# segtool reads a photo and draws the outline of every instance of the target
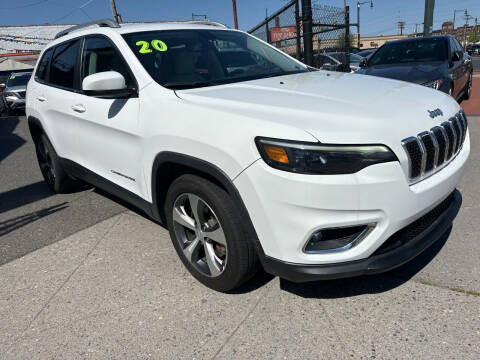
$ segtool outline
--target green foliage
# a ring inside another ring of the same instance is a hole
[[[467,41],[471,43],[478,43],[476,42],[480,41],[480,33],[476,33],[473,30],[468,33],[467,34]]]
[[[345,34],[342,34],[337,38],[336,45],[339,48],[345,48],[346,46],[346,41]],[[354,35],[351,32],[350,35],[350,47],[355,46],[356,46],[356,43]]]

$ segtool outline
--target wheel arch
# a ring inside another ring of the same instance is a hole
[[[28,126],[34,143],[36,143],[38,139],[41,134],[46,134],[46,133],[41,122],[38,118],[31,116],[29,116],[27,122],[28,120]]]
[[[232,198],[242,218],[246,219],[245,224],[249,238],[254,240],[256,248],[260,253],[258,254],[263,254],[256,232],[247,209],[237,189],[227,174],[215,165],[201,159],[187,155],[174,152],[163,152],[156,155],[152,168],[151,187],[153,204],[152,209],[153,216],[164,224],[166,224],[164,207],[167,192],[170,185],[175,179],[184,174],[194,174],[203,177],[224,189]]]

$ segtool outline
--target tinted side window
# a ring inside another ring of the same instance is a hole
[[[79,39],[56,46],[50,67],[49,82],[54,85],[70,89],[74,89],[75,79],[75,71],[80,43]]]
[[[45,52],[40,61],[36,72],[35,77],[39,80],[43,81],[47,81],[48,66],[53,53],[53,48],[50,48]]]
[[[463,52],[463,48],[460,43],[459,43],[457,39],[454,39],[454,42],[456,46],[456,50],[461,52],[462,54]]]
[[[82,82],[85,77],[96,73],[108,71],[115,71],[121,74],[125,77],[127,87],[130,87],[134,85],[134,81],[122,56],[118,52],[117,50],[110,41],[102,37],[87,37],[84,44],[82,66],[82,77],[81,75]]]

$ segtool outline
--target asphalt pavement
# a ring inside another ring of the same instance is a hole
[[[24,118],[0,118],[0,335],[1,359],[226,359],[406,359],[478,359],[480,355],[480,221],[480,146],[476,141],[480,135],[480,116],[469,119],[472,151],[464,177],[459,186],[463,199],[462,207],[451,231],[419,257],[401,268],[387,274],[343,280],[296,284],[260,273],[254,280],[235,293],[222,294],[209,290],[193,279],[183,267],[171,245],[168,233],[161,227],[109,197],[92,189],[65,195],[51,195],[41,179]]]
[[[53,196],[44,182],[36,161],[34,146],[29,133],[25,117],[0,117],[0,265],[62,239],[76,232],[117,214],[125,210],[123,206],[99,194],[92,189],[80,192]]]

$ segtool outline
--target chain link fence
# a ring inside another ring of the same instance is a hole
[[[301,48],[302,43],[301,38],[302,33],[301,28],[301,24],[299,4],[299,0],[293,0],[277,11],[272,15],[268,16],[265,20],[249,31],[249,33],[275,46],[290,55],[300,59],[302,51]]]
[[[335,69],[341,71],[349,71],[350,57],[350,45],[352,41],[349,30],[348,8],[322,5],[317,2],[313,2],[311,7],[312,19],[312,38],[311,38],[313,50],[313,66],[322,67],[319,54],[336,52],[336,58],[341,60],[341,64]],[[304,42],[303,23],[305,16],[302,12],[302,7],[301,0],[293,0],[271,15],[266,17],[265,20],[250,30],[249,33],[273,45],[288,54],[304,62]]]

